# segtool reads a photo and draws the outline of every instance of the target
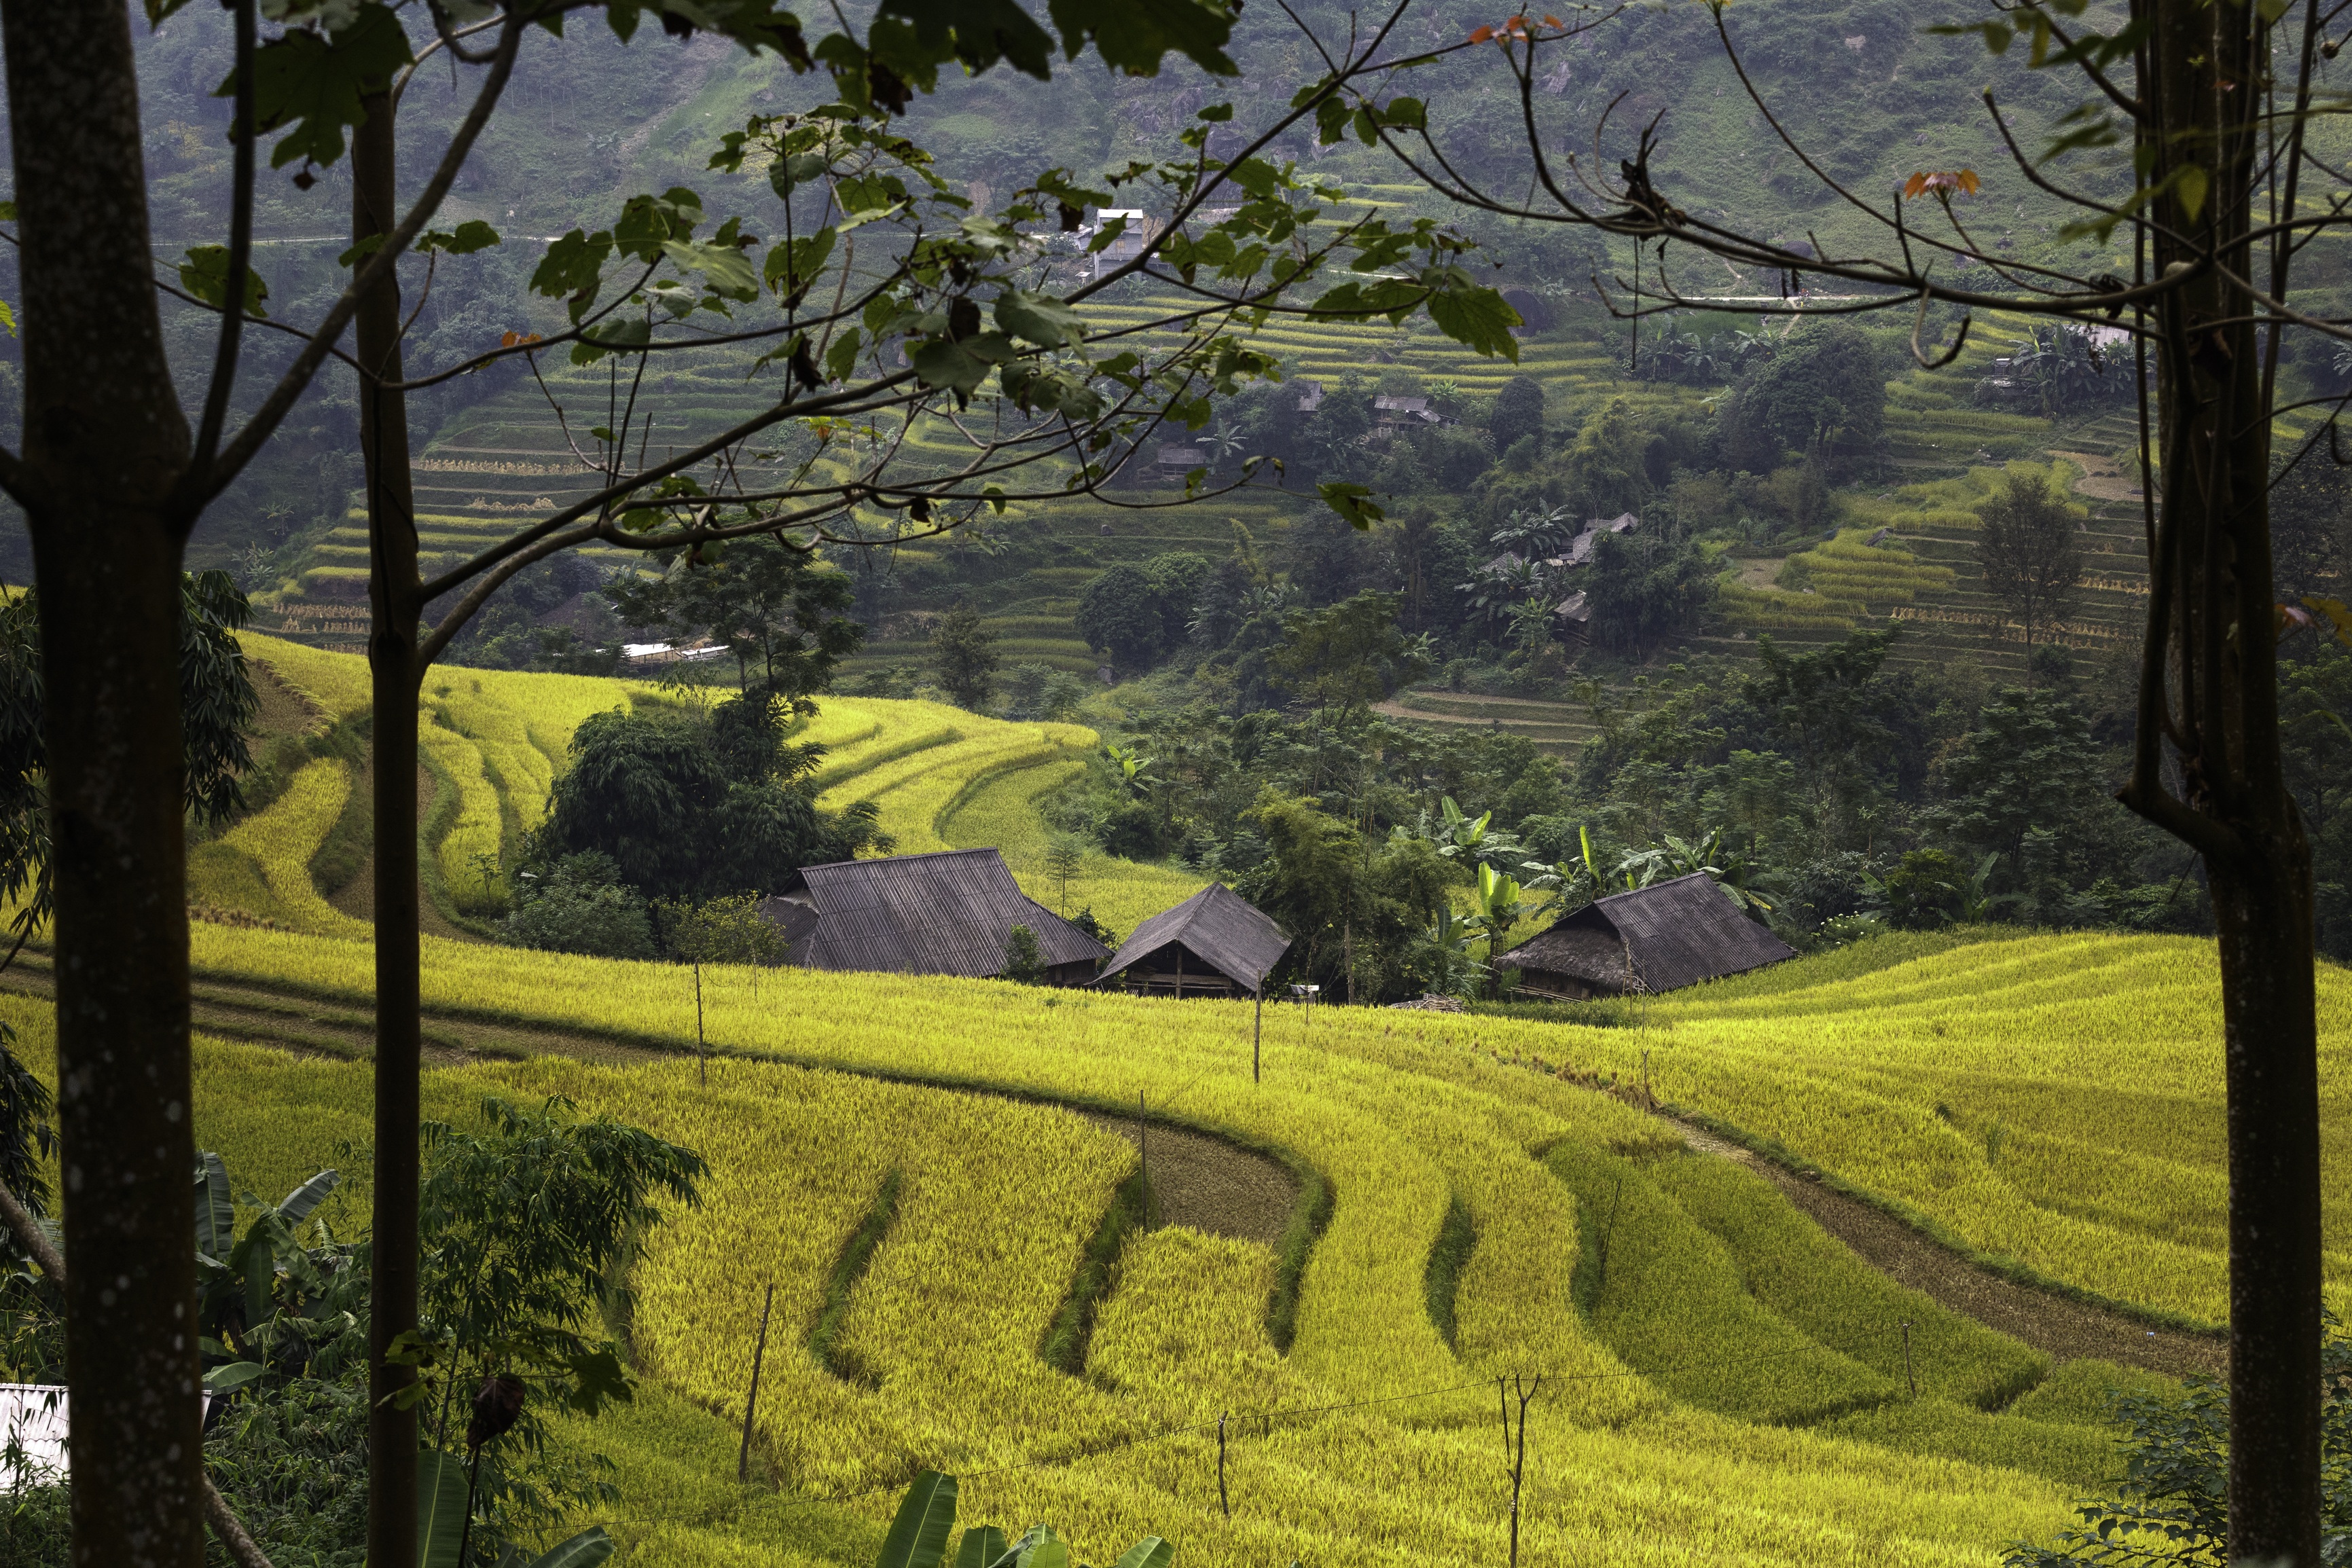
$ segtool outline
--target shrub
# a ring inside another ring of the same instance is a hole
[[[592,852],[564,857],[543,877],[526,873],[518,880],[534,888],[505,923],[509,940],[525,947],[618,958],[653,958],[655,949],[646,901],[636,889],[620,883],[617,865],[606,855]]]

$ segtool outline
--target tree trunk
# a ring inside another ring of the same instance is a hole
[[[400,1565],[416,1561],[418,1417],[415,1409],[396,1406],[393,1397],[414,1381],[414,1370],[384,1360],[394,1338],[416,1326],[418,1314],[420,988],[417,789],[418,629],[422,608],[404,393],[378,392],[375,378],[396,382],[402,375],[400,297],[396,280],[390,276],[360,306],[355,321],[361,428],[371,546],[371,638],[376,1011],[371,1354],[369,1562]],[[389,95],[378,93],[362,100],[367,118],[353,138],[353,240],[390,231],[396,224],[395,126]]]
[[[127,9],[119,5],[39,5],[11,0],[0,5],[19,215],[26,415],[21,476],[39,586],[56,910],[56,1010],[66,1255],[68,1383],[75,1419],[72,1562],[92,1567],[196,1568],[202,1558],[198,1382],[188,1189],[193,1160],[178,633],[184,521],[166,506],[191,448],[163,349],[152,276],[136,78]]]
[[[2157,305],[2162,501],[2152,553],[2149,642],[2141,693],[2139,752],[2126,801],[2199,850],[2208,867],[2219,938],[2226,1063],[2230,1216],[2231,1406],[2230,1560],[2313,1566],[2319,1562],[2321,1231],[2312,857],[2281,763],[2268,500],[2270,434],[2254,302],[2218,269],[2196,274],[2209,252],[2240,278],[2252,276],[2250,198],[2262,141],[2259,94],[2234,90],[2269,69],[2270,32],[2252,16],[2193,0],[2147,0],[2153,68],[2141,73],[2154,119],[2139,132],[2159,178],[2180,160],[2202,165],[2211,196],[2192,214],[2176,190],[2158,203],[2152,270],[2191,269],[2190,280]],[[2180,795],[2163,789],[2160,742],[2168,734],[2179,753]]]

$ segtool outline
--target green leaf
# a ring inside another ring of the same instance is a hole
[[[606,1404],[632,1402],[635,1390],[612,1345],[606,1344],[567,1358],[574,1385],[564,1403],[590,1417],[598,1415]]]
[[[196,1250],[207,1256],[225,1260],[235,1244],[235,1202],[224,1162],[215,1152],[200,1152],[195,1173],[194,1212]]]
[[[797,187],[822,180],[830,167],[828,161],[820,155],[803,152],[778,157],[770,167],[770,184],[780,198],[788,199]]]
[[[1050,296],[1008,287],[996,300],[994,313],[998,325],[1010,334],[1046,349],[1075,347],[1084,337],[1084,323],[1077,311],[1065,302]]]
[[[203,1380],[205,1392],[216,1398],[267,1375],[268,1368],[259,1364],[241,1361],[215,1368],[205,1374]]]
[[[428,232],[416,242],[417,251],[442,250],[453,255],[468,255],[502,243],[501,237],[486,221],[469,220],[459,225],[454,234],[438,231]]]
[[[434,1448],[418,1456],[417,1493],[418,1522],[418,1568],[459,1568],[458,1556],[467,1506],[467,1489],[465,1461],[457,1455]]]
[[[1116,5],[1100,0],[1050,0],[1049,16],[1063,36],[1066,58],[1076,59],[1090,40],[1108,68],[1129,76],[1157,76],[1167,53],[1178,52],[1212,75],[1238,76],[1240,69],[1223,51],[1232,33],[1233,16],[1224,7],[1197,0],[1121,0]]]
[[[662,251],[677,267],[699,274],[711,291],[726,298],[747,302],[759,297],[760,281],[748,256],[733,246],[716,243],[698,243],[672,240],[664,242]]]
[[[845,382],[855,368],[862,340],[859,329],[852,328],[843,332],[829,347],[824,360],[824,370],[828,380],[837,382]]]
[[[828,226],[809,235],[774,246],[766,257],[763,271],[765,282],[788,299],[803,293],[813,284],[829,257],[837,238],[837,231]]]
[[[260,1225],[255,1226],[236,1250],[243,1256],[232,1258],[232,1266],[237,1268],[243,1278],[247,1325],[257,1325],[270,1319],[272,1289],[275,1280],[274,1251]]]
[[[1358,530],[1366,531],[1385,517],[1383,509],[1369,498],[1372,493],[1368,486],[1347,482],[1322,482],[1318,485],[1318,495],[1323,501]]]
[[[229,264],[227,247],[220,246],[205,246],[186,251],[187,260],[177,270],[184,290],[201,301],[217,308],[226,309]],[[256,319],[268,318],[262,303],[268,297],[268,287],[248,263],[244,289],[246,315]]]
[[[906,24],[903,29],[871,29],[870,39],[883,61],[909,80],[932,78],[936,65],[952,58],[975,76],[1002,62],[1040,80],[1049,79],[1053,38],[1013,0],[883,0],[876,14]]]
[[[1113,1568],[1169,1568],[1176,1551],[1171,1543],[1157,1536],[1147,1536],[1131,1546],[1118,1561]]]
[[[576,228],[551,243],[547,252],[533,274],[530,284],[533,291],[552,298],[590,295],[600,286],[602,267],[612,255],[614,245],[611,234],[602,231],[591,235]]]
[[[593,1526],[554,1547],[533,1561],[528,1568],[593,1568],[611,1557],[616,1547],[603,1525]]]
[[[969,1528],[962,1533],[954,1559],[954,1568],[992,1568],[1008,1552],[1008,1541],[1003,1531],[995,1525]]]
[[[999,332],[982,332],[958,341],[940,335],[924,340],[908,355],[919,380],[927,386],[953,391],[961,406],[996,364],[1011,360],[1014,353],[1010,340]]]
[[[2210,189],[2210,174],[2201,166],[2191,163],[2181,166],[2175,173],[2176,195],[2186,219],[2192,224],[2197,221]]]
[[[954,1522],[958,1486],[953,1477],[926,1469],[917,1476],[898,1510],[877,1561],[877,1568],[940,1568]]]
[[[289,1195],[276,1208],[279,1218],[289,1227],[299,1226],[340,1183],[340,1175],[335,1169],[325,1169],[319,1172]]]
[[[1517,312],[1493,287],[1467,287],[1442,288],[1431,296],[1427,308],[1432,322],[1448,336],[1484,355],[1497,355],[1517,363],[1519,345],[1510,329],[1524,323]]]
[[[298,27],[262,44],[254,56],[253,80],[257,131],[263,134],[285,131],[272,152],[273,168],[299,161],[330,165],[342,154],[344,130],[363,122],[361,98],[387,87],[394,73],[413,59],[406,34],[392,10],[376,0],[364,0],[349,24],[329,36]],[[215,92],[219,98],[235,96],[234,72]]]

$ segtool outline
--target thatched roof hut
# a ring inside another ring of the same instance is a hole
[[[994,848],[983,848],[806,866],[785,894],[762,901],[761,912],[785,929],[789,962],[813,968],[989,977],[1003,973],[1012,928],[1026,925],[1038,940],[1050,984],[1071,985],[1089,982],[1108,948],[1022,893]]]
[[[1144,922],[1105,966],[1098,986],[1120,986],[1134,995],[1224,996],[1256,995],[1265,977],[1290,946],[1292,939],[1270,918],[1222,883],[1213,883],[1183,903]]]
[[[1520,970],[1519,990],[1540,998],[1579,1000],[1597,996],[1664,991],[1759,967],[1794,956],[1793,949],[1740,911],[1705,872],[1602,898],[1564,917],[1540,935],[1496,956],[1496,965]]]

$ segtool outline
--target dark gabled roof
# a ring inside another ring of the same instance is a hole
[[[1142,923],[1107,965],[1101,982],[1176,942],[1229,979],[1254,992],[1291,945],[1291,938],[1269,917],[1222,883],[1213,883],[1181,904]]]
[[[1547,931],[1496,958],[1496,965],[1576,976],[1612,988],[1660,992],[1752,969],[1795,956],[1792,949],[1738,909],[1705,872],[1603,898],[1561,919]]]
[[[814,968],[986,977],[1002,973],[1011,930],[1018,924],[1032,928],[1048,967],[1100,959],[1108,949],[1022,894],[995,848],[989,848],[861,860],[806,867],[800,873],[807,901],[816,913],[815,927],[793,946],[790,961]]]

